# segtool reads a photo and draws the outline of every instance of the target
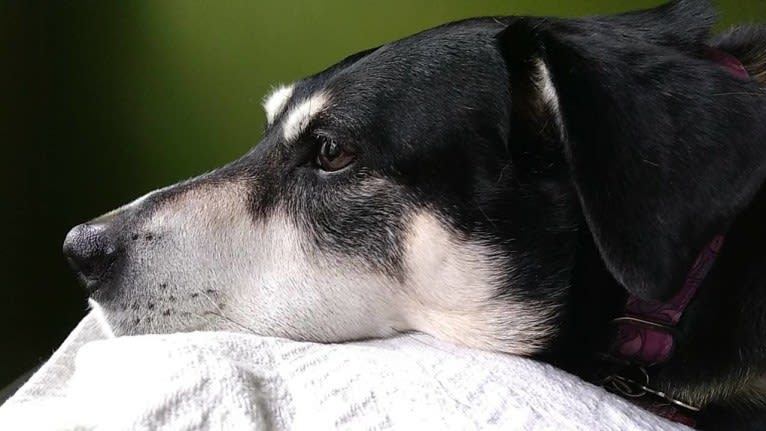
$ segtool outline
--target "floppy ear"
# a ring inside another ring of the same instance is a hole
[[[702,57],[711,19],[699,2],[679,1],[651,11],[608,18],[565,20],[515,18],[499,36],[509,72],[512,98],[512,129],[543,130],[555,135],[580,202],[584,217],[608,269],[629,292],[644,299],[666,299],[679,289],[697,254],[716,234],[724,233],[735,216],[746,207],[763,183],[766,172],[766,95],[751,81],[734,77],[724,68]],[[675,46],[672,35],[680,35]]]

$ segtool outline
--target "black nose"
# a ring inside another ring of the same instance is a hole
[[[105,224],[82,224],[73,228],[67,235],[63,247],[63,251],[71,266],[90,293],[95,292],[102,284],[114,262],[117,251],[114,242],[109,235]]]

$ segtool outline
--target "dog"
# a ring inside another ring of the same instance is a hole
[[[118,335],[201,330],[230,330],[319,342],[342,342],[419,331],[465,346],[541,359],[624,395],[640,396],[641,404],[672,419],[710,429],[766,429],[766,96],[766,28],[749,26],[712,36],[715,12],[706,1],[677,0],[653,9],[611,16],[570,19],[527,17],[475,18],[447,24],[351,56],[313,76],[275,89],[264,101],[267,123],[262,141],[241,158],[207,174],[156,191],[74,229],[67,236],[63,250],[90,294],[90,301]],[[663,311],[673,308],[669,322],[649,317],[635,306]]]

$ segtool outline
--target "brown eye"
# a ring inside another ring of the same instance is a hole
[[[333,140],[325,138],[319,138],[319,142],[321,143],[317,159],[317,164],[319,168],[327,172],[332,172],[340,170],[351,164],[355,159],[355,154],[349,152],[343,148]]]

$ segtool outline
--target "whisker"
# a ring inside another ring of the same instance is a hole
[[[212,315],[230,323],[234,325],[244,331],[254,335],[258,335],[251,329],[245,325],[242,324],[221,313],[218,313],[213,311],[209,311],[197,316],[204,317],[208,315]]]
[[[204,318],[207,315],[211,315],[215,316],[236,326],[245,331],[254,334],[256,333],[253,330],[246,326],[234,320],[225,314],[218,304],[203,290],[205,289],[201,289],[197,292],[203,297],[214,307],[216,311],[209,311],[204,313],[204,315],[197,315]]]
[[[427,341],[416,336],[414,332],[410,331],[405,332],[397,331],[398,332],[406,337],[410,338],[421,344],[440,351],[454,356],[454,352],[450,351],[431,343],[427,342]]]

